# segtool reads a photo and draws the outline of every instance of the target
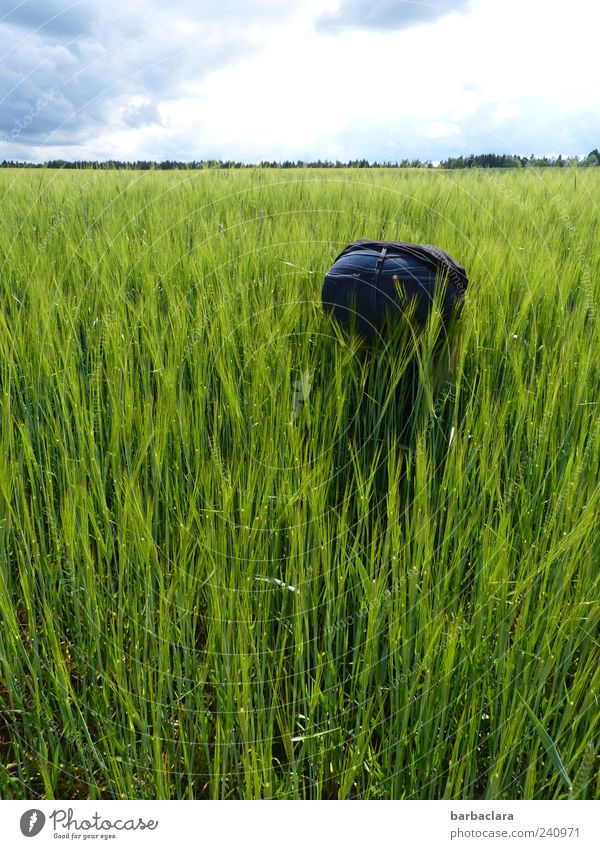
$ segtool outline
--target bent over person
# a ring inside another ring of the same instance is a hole
[[[354,328],[365,342],[393,342],[394,330],[397,326],[399,338],[407,314],[414,329],[424,328],[435,301],[440,305],[441,331],[435,344],[437,352],[434,361],[433,389],[435,394],[448,374],[453,370],[459,350],[459,336],[455,334],[450,346],[447,332],[452,320],[461,314],[468,282],[465,269],[443,250],[432,245],[361,239],[350,244],[338,255],[325,277],[322,288],[322,303],[324,310],[346,330]],[[395,395],[402,408],[402,414],[396,424],[402,435],[408,430],[419,391],[419,370],[416,358],[412,357],[404,364],[403,376],[397,384]],[[370,381],[378,382],[374,370],[389,368],[388,381],[397,382],[393,363],[381,364],[381,357],[376,355],[370,360],[374,367],[367,374],[367,396],[371,398]]]
[[[436,288],[443,281],[446,287],[442,304],[442,322],[446,327],[454,311],[457,317],[461,311],[468,282],[464,268],[453,260],[446,252],[432,245],[400,242],[374,241],[363,239],[349,244],[337,257],[326,275],[322,289],[322,306],[346,329],[354,325],[358,333],[367,340],[381,334],[388,313],[403,315],[406,301],[415,301],[414,318],[418,325],[424,325],[432,307]]]

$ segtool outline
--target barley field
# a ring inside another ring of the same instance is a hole
[[[0,797],[5,798],[546,799],[599,797],[600,668],[598,543],[599,389],[600,168],[447,172],[432,170],[216,170],[168,172],[0,171]],[[417,343],[408,332],[368,350],[336,329],[319,305],[323,276],[342,247],[359,237],[437,243],[468,269],[470,287],[456,332],[458,363],[441,378],[435,354],[435,319]],[[410,383],[412,413],[407,426],[400,411]]]

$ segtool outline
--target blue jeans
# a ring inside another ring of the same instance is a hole
[[[408,301],[416,300],[414,317],[418,324],[424,325],[432,305],[437,271],[414,257],[385,253],[379,249],[365,248],[340,257],[327,272],[322,289],[322,306],[346,329],[354,323],[357,331],[366,338],[372,338],[381,332],[387,313],[403,314],[396,287],[400,285],[404,290]]]

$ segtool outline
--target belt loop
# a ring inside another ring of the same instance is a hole
[[[374,288],[378,287],[379,278],[383,265],[387,252],[387,248],[383,247],[380,255],[377,261],[376,266],[376,270],[374,282]]]
[[[387,253],[387,248],[383,247],[380,255],[377,262],[376,267],[377,276],[376,279],[378,278],[384,261]]]
[[[376,263],[374,279],[369,295],[372,311],[373,309],[373,316],[377,315],[377,309],[379,289],[378,284],[380,275],[387,252],[387,248],[383,247]]]

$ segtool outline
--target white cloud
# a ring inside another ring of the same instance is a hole
[[[339,0],[266,0],[223,7],[190,0],[173,0],[168,9],[155,0],[146,4],[82,1],[76,19],[57,12],[62,4],[52,1],[53,24],[44,23],[44,4],[37,1],[18,13],[19,21],[0,25],[0,90],[0,126],[6,128],[0,157],[48,158],[53,157],[190,158],[216,157],[254,160],[264,158],[442,158],[460,152],[584,152],[599,145],[600,113],[594,56],[600,11],[585,0],[571,0],[568,11],[555,0],[504,0],[474,0],[469,4],[457,3],[462,12],[404,28],[405,18],[394,18],[386,30],[385,4],[345,0],[345,10],[354,20],[353,26],[332,31],[316,26],[326,12],[335,13]],[[54,84],[59,92],[16,139],[6,141],[11,126]],[[377,28],[360,29],[362,7],[377,13]]]
[[[460,135],[460,127],[455,123],[434,122],[425,127],[425,135],[431,139],[441,139]]]
[[[515,118],[522,114],[522,106],[516,103],[500,103],[494,110],[492,114],[493,119],[500,121]]]

